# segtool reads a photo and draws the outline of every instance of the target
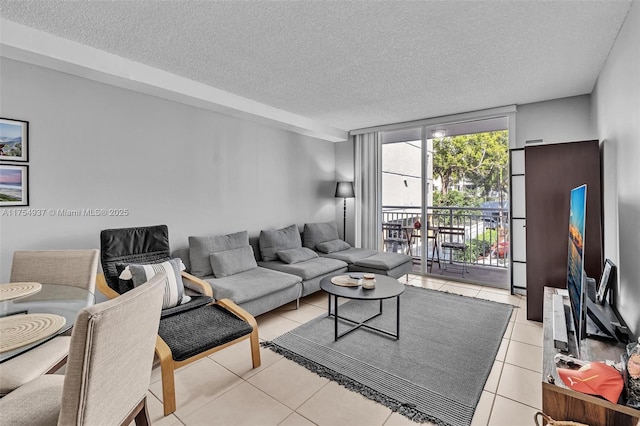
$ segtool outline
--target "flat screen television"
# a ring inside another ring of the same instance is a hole
[[[571,190],[570,199],[567,277],[567,286],[575,330],[575,334],[579,347],[579,342],[586,337],[586,302],[585,297],[586,291],[585,287],[586,283],[584,272],[584,251],[586,215],[586,197],[587,185],[582,185]]]

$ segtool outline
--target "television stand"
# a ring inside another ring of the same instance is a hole
[[[558,288],[544,287],[543,321],[544,325],[542,389],[542,411],[556,420],[569,420],[584,423],[593,426],[636,426],[640,418],[640,411],[624,405],[612,403],[602,398],[575,391],[566,387],[557,373],[553,357],[560,351],[554,347],[553,330],[553,295],[557,293]],[[620,356],[624,350],[624,345],[616,342],[588,338],[580,342],[580,359],[591,361],[599,361],[612,360],[620,363]],[[577,357],[575,332],[570,330],[568,338],[569,344],[568,353]],[[549,383],[548,377],[553,377],[553,383]]]

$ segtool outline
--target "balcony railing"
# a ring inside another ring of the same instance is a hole
[[[409,236],[408,246],[395,244],[391,245],[385,244],[385,251],[394,251],[403,250],[413,256],[416,260],[422,257],[422,239],[417,235],[429,226],[437,228],[446,227],[464,228],[464,241],[467,246],[464,260],[461,252],[444,251],[438,246],[441,261],[447,261],[461,262],[466,259],[466,264],[472,264],[500,268],[508,268],[510,252],[509,241],[509,209],[491,208],[453,207],[442,207],[428,206],[427,211],[427,220],[422,220],[421,207],[395,206],[383,206],[383,223],[400,224],[406,232],[401,237],[405,239]],[[427,248],[427,257],[431,259],[434,241],[425,237]],[[420,221],[421,231],[411,231],[416,221]],[[440,235],[438,243],[449,237],[445,235]]]

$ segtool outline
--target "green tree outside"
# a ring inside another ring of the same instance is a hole
[[[473,192],[472,197],[477,199],[478,196],[485,199],[493,191],[503,191],[507,186],[508,174],[505,169],[508,159],[508,130],[480,133],[433,139],[433,174],[441,179],[442,186],[440,195],[434,194],[434,205],[453,205],[464,206],[473,204],[452,204],[453,200],[465,202],[466,196],[461,198],[457,195],[449,196],[454,184],[463,180],[472,183]]]

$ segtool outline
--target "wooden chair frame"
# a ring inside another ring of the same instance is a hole
[[[138,404],[125,420],[120,424],[123,426],[131,425],[132,422],[134,422],[136,426],[151,426],[151,421],[145,396],[143,400],[138,403]]]
[[[252,363],[254,369],[261,365],[260,349],[257,322],[252,315],[229,299],[220,299],[211,303],[217,304],[231,312],[248,323],[253,327],[253,331],[249,334],[224,344],[195,355],[183,361],[173,361],[171,350],[167,344],[161,337],[157,336],[155,352],[160,362],[163,394],[164,415],[166,416],[176,411],[174,371],[181,367],[208,356],[223,349],[246,339],[250,339]],[[208,283],[194,276],[183,271],[181,277],[189,283],[187,287],[206,296],[213,297],[212,289]],[[96,286],[107,298],[111,299],[121,295],[107,285],[104,274],[98,274],[96,281]]]

